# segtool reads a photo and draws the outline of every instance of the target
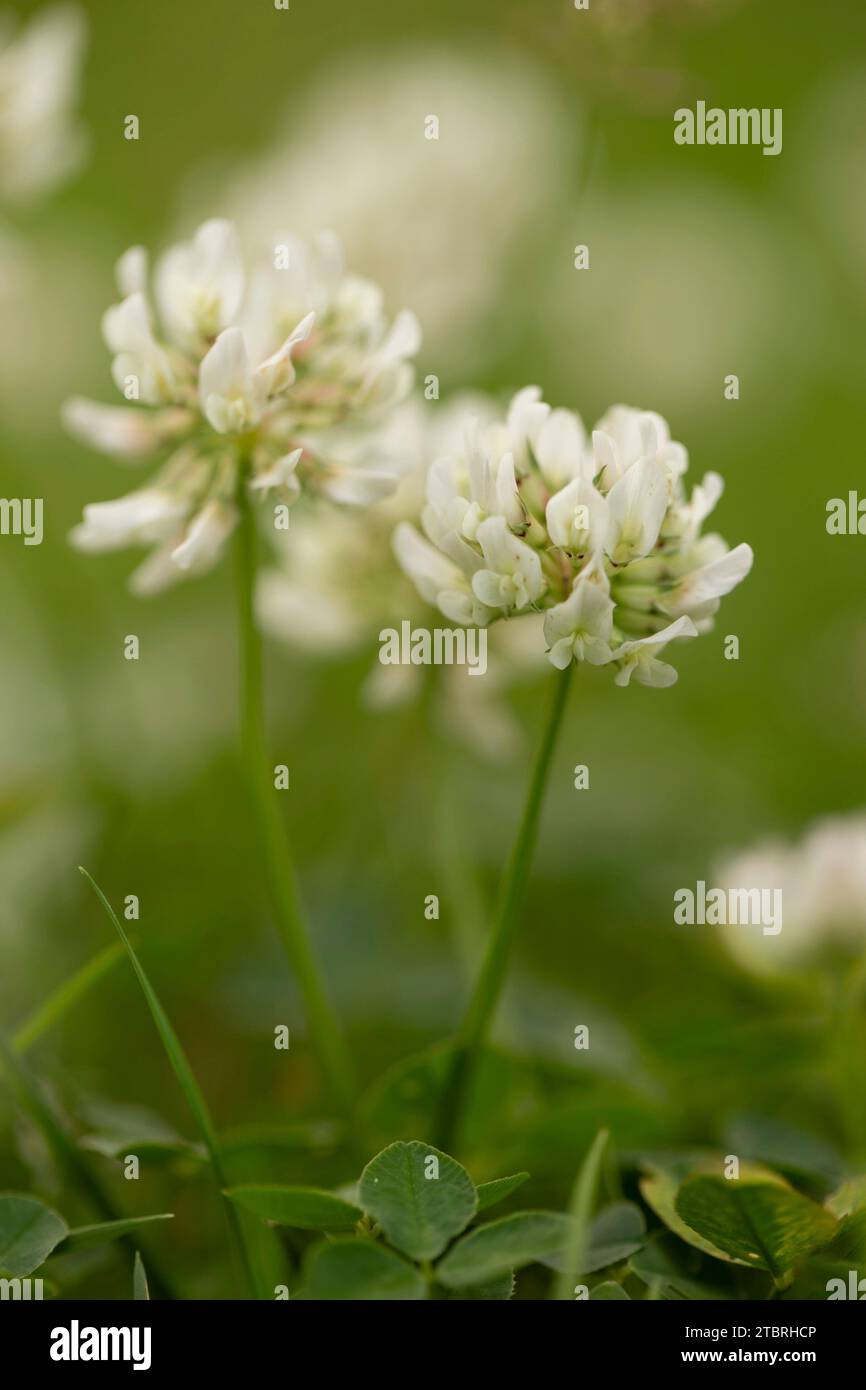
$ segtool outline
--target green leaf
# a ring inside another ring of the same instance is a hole
[[[570,1219],[564,1214],[540,1211],[516,1214],[477,1228],[461,1239],[436,1267],[436,1279],[450,1288],[460,1288],[487,1282],[565,1249],[571,1225]]]
[[[633,1254],[629,1262],[629,1270],[664,1300],[724,1301],[733,1297],[733,1291],[700,1276],[699,1269],[705,1258],[695,1250],[685,1246],[672,1235],[666,1232],[652,1238],[645,1246]]]
[[[309,1188],[272,1185],[257,1186],[239,1186],[227,1189],[225,1194],[231,1201],[265,1219],[281,1225],[302,1229],[328,1231],[347,1231],[352,1229],[363,1214],[358,1207],[326,1191]]]
[[[133,1275],[133,1301],[150,1301],[150,1293],[146,1273],[140,1252],[136,1251],[135,1255]]]
[[[509,1301],[513,1295],[515,1282],[513,1271],[484,1283],[447,1291],[446,1296],[447,1300],[476,1301]]]
[[[610,1133],[602,1128],[595,1138],[578,1173],[574,1184],[570,1205],[570,1214],[572,1221],[563,1255],[563,1266],[554,1284],[551,1297],[560,1301],[570,1300],[579,1275],[583,1270],[588,1247],[590,1219],[595,1200],[603,1156]]]
[[[857,1286],[866,1268],[866,1210],[851,1212],[841,1220],[834,1238],[829,1244],[811,1256],[797,1272],[795,1279],[784,1291],[783,1297],[810,1301],[830,1299],[841,1296],[847,1300],[852,1296],[852,1284]],[[862,1291],[857,1288],[856,1297],[866,1290],[866,1281]]]
[[[67,1248],[82,1248],[109,1243],[150,1224],[173,1219],[174,1213],[164,1213],[132,1218],[127,1218],[88,1225],[70,1229],[65,1239],[62,1253],[66,1253]]]
[[[0,1068],[5,1072],[16,1099],[42,1132],[57,1162],[95,1211],[107,1220],[116,1220],[116,1209],[89,1168],[67,1128],[66,1122],[61,1120],[43,1093],[42,1088],[23,1059],[12,1050],[0,1035]],[[151,1266],[152,1283],[162,1298],[170,1299],[176,1296],[166,1277]]]
[[[631,1301],[629,1296],[621,1285],[614,1281],[605,1281],[595,1286],[590,1292],[590,1301]]]
[[[646,1238],[646,1226],[642,1211],[635,1203],[619,1202],[604,1208],[592,1221],[589,1231],[589,1246],[582,1263],[580,1273],[589,1274],[622,1261],[638,1250]],[[543,1263],[554,1269],[562,1270],[564,1261],[559,1255],[545,1257]]]
[[[675,1200],[676,1211],[683,1221],[723,1252],[723,1257],[750,1267],[767,1269],[777,1282],[811,1252],[832,1239],[838,1225],[833,1215],[783,1182],[731,1180],[700,1174],[682,1183]]]
[[[477,1212],[477,1197],[473,1183],[465,1169],[451,1157],[420,1141],[393,1143],[373,1159],[362,1172],[359,1190],[360,1204],[379,1224],[391,1243],[415,1259],[428,1260],[438,1256],[453,1237],[463,1231]]]
[[[521,1187],[529,1178],[530,1174],[526,1171],[517,1174],[488,1182],[480,1185],[476,1188],[478,1201],[477,1210],[478,1214],[499,1203]]]
[[[368,1239],[351,1239],[343,1238],[315,1248],[308,1263],[304,1297],[311,1300],[394,1301],[421,1300],[427,1296],[427,1286],[420,1273],[410,1264],[392,1252]]]
[[[826,1199],[825,1206],[831,1213],[840,1219],[866,1210],[866,1176],[859,1176],[844,1183]]]
[[[641,1180],[639,1186],[644,1200],[669,1229],[687,1243],[707,1254],[720,1259],[727,1258],[725,1252],[691,1228],[678,1213],[675,1203],[680,1183],[676,1170],[658,1168]]]
[[[589,1234],[589,1247],[582,1272],[591,1273],[626,1259],[639,1249],[646,1237],[646,1226],[642,1211],[635,1203],[619,1202],[610,1205],[599,1212],[591,1224]]]
[[[23,1060],[0,1038],[0,1063],[18,1103],[42,1132],[57,1162],[96,1210],[108,1218],[113,1216],[113,1211],[99,1184],[90,1172],[77,1146],[46,1097],[42,1087]]]
[[[757,1115],[746,1114],[736,1118],[725,1129],[725,1145],[727,1152],[738,1155],[743,1159],[769,1164],[798,1185],[806,1186],[809,1181],[837,1180],[845,1168],[841,1157],[825,1140],[776,1120]]]
[[[40,1200],[24,1194],[0,1193],[0,1270],[11,1277],[26,1277],[42,1264],[67,1234],[68,1228],[62,1217]]]
[[[208,1162],[208,1155],[202,1144],[184,1139],[158,1114],[145,1107],[132,1104],[122,1104],[99,1097],[85,1096],[78,1107],[88,1130],[79,1140],[80,1146],[110,1158],[119,1158],[131,1153],[147,1158],[149,1162],[181,1159],[193,1163]]]

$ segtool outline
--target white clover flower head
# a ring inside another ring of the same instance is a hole
[[[503,421],[470,428],[452,451],[431,464],[421,521],[425,537],[404,520],[395,536],[396,557],[423,597],[453,621],[484,626],[526,612],[541,613],[549,661],[562,670],[573,661],[614,666],[616,683],[665,687],[677,681],[677,670],[659,657],[669,643],[708,630],[722,598],[748,574],[754,556],[746,543],[730,550],[719,535],[701,536],[701,528],[722,492],[721,478],[712,472],[688,496],[683,481],[689,463],[685,448],[672,439],[667,423],[655,413],[615,405],[588,436],[577,414],[548,406],[537,387],[527,387],[514,397]]]
[[[814,822],[796,844],[777,839],[764,842],[721,860],[712,882],[728,890],[781,892],[783,928],[776,934],[764,934],[760,928],[734,924],[718,928],[725,946],[742,965],[760,973],[773,973],[808,966],[826,948],[844,955],[861,955],[866,941],[866,812],[832,816]]]
[[[86,141],[74,115],[85,36],[83,15],[74,5],[55,5],[35,15],[26,23],[17,28],[11,11],[0,11],[0,199],[11,202],[26,201],[46,192],[72,174],[83,156]]]
[[[70,539],[81,549],[94,551],[150,543],[159,547],[131,580],[136,591],[151,593],[186,574],[202,573],[217,561],[237,519],[238,487],[291,504],[306,490],[350,506],[365,505],[395,489],[398,469],[378,467],[365,442],[411,390],[413,371],[409,359],[420,347],[415,317],[404,311],[389,327],[376,286],[345,273],[338,243],[325,233],[309,248],[287,238],[276,247],[272,263],[247,275],[233,226],[214,218],[199,227],[191,241],[171,247],[156,264],[151,304],[146,252],[133,246],[115,268],[122,299],[103,316],[103,335],[113,356],[111,376],[131,405],[119,408],[75,397],[64,405],[64,422],[71,433],[96,448],[128,462],[164,455],[154,479],[119,502],[88,507]]]

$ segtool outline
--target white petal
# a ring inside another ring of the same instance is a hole
[[[261,393],[256,388],[251,370],[244,336],[241,329],[232,326],[221,333],[201,363],[199,371],[199,396],[202,410],[215,430],[222,433],[245,431],[259,422],[261,411]]]
[[[171,558],[180,570],[200,572],[211,567],[218,557],[226,540],[234,528],[237,518],[234,508],[217,499],[211,499],[198,512],[190,523],[184,540],[173,550]]]
[[[143,562],[131,574],[128,583],[129,590],[138,597],[149,597],[161,592],[175,584],[183,577],[183,573],[174,562],[172,554],[178,542],[178,538],[174,537],[153,550]]]
[[[133,292],[118,304],[108,307],[102,318],[102,331],[107,345],[113,353],[138,353],[147,347],[153,340],[148,306],[144,295],[140,292]]]
[[[527,442],[534,445],[551,409],[542,399],[541,389],[535,385],[524,388],[515,395],[509,405],[506,420],[507,431],[513,441],[515,449],[522,454]]]
[[[115,267],[115,277],[121,297],[127,297],[136,293],[144,293],[146,289],[148,262],[147,252],[144,247],[137,245],[129,248],[120,258]]]
[[[671,594],[667,596],[663,603],[664,610],[672,615],[698,609],[704,604],[727,594],[746,577],[752,566],[754,557],[751,547],[745,543],[741,543],[723,557],[683,577]]]
[[[554,544],[568,550],[593,551],[604,542],[607,532],[607,520],[608,512],[606,500],[589,480],[579,477],[569,482],[549,499],[546,508],[546,517],[549,534]]]
[[[605,550],[615,563],[638,559],[648,554],[657,541],[667,507],[667,486],[664,472],[654,459],[642,459],[632,465],[612,487],[607,497],[609,524]]]
[[[84,509],[84,521],[70,534],[70,539],[77,548],[93,553],[111,551],[136,543],[147,543],[163,539],[184,519],[189,506],[182,499],[156,488],[147,488],[107,502],[86,505]]]
[[[179,244],[169,249],[157,264],[155,276],[155,289],[160,315],[173,340],[184,346],[190,346],[198,340],[214,336],[233,322],[240,307],[244,286],[243,263],[234,227],[224,219],[212,219],[198,228],[192,242]]]
[[[331,469],[319,484],[322,492],[336,502],[353,506],[366,506],[392,494],[396,489],[398,480],[394,474],[377,470],[357,468],[353,469]]]
[[[492,571],[522,580],[528,601],[532,602],[540,596],[544,589],[544,582],[539,558],[536,552],[509,531],[504,518],[500,516],[491,516],[478,526],[477,536],[487,563]],[[475,588],[476,592],[483,602],[490,602]]]
[[[614,604],[610,597],[587,578],[576,582],[568,598],[545,613],[544,636],[548,645],[553,646],[560,638],[582,634],[606,640],[611,634]]]
[[[256,368],[256,376],[261,382],[266,395],[271,396],[287,388],[294,382],[296,374],[292,358],[293,349],[308,337],[314,325],[315,314],[311,311],[300,321],[280,347]]]
[[[299,448],[274,461],[266,468],[256,473],[251,480],[249,484],[250,489],[255,491],[288,486],[294,481],[298,464],[303,454],[303,449]]]
[[[191,420],[189,413],[181,410],[156,412],[118,406],[109,406],[81,397],[72,397],[63,404],[61,412],[62,422],[70,434],[99,451],[129,459],[139,459],[160,448],[172,435],[179,434]]]
[[[392,547],[398,563],[406,575],[412,580],[421,596],[427,603],[435,603],[441,591],[454,588],[460,581],[460,571],[434,547],[420,535],[414,526],[407,522],[401,522],[395,529],[392,540]]]
[[[416,317],[411,311],[403,310],[397,315],[389,332],[376,354],[379,365],[383,366],[402,361],[417,354],[421,345],[421,327]]]
[[[492,608],[501,608],[509,606],[502,592],[502,575],[495,571],[487,569],[480,569],[472,576],[472,589],[477,598],[485,605]]]
[[[677,638],[684,637],[694,637],[698,635],[697,630],[690,617],[683,615],[664,629],[657,633],[643,638],[631,640],[623,644],[615,653],[616,658],[628,654],[640,648],[655,647],[660,647]]]
[[[540,430],[535,447],[536,457],[546,480],[551,487],[560,488],[580,473],[583,461],[586,438],[586,434],[582,421],[571,411],[561,408],[552,410]]]

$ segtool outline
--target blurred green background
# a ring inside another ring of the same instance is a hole
[[[355,267],[384,279],[391,309],[418,306],[428,332],[418,374],[502,397],[531,381],[590,424],[617,400],[661,412],[690,451],[693,479],[715,468],[727,483],[715,521],[731,544],[747,539],[757,554],[752,576],[724,603],[715,632],[677,653],[680,682],[669,691],[615,689],[605,671],[580,671],[555,763],[502,1038],[556,1076],[557,1106],[511,1094],[477,1143],[472,1174],[480,1180],[520,1160],[536,1174],[529,1204],[562,1201],[586,1136],[606,1116],[621,1145],[719,1142],[743,1113],[793,1123],[844,1150],[847,1141],[827,1081],[820,988],[749,980],[721,952],[710,930],[672,925],[673,889],[710,876],[716,856],[770,834],[796,836],[813,817],[861,806],[866,769],[864,539],[826,535],[825,505],[864,479],[866,12],[859,3],[765,0],[713,4],[594,1],[584,14],[566,0],[440,0],[428,6],[295,0],[284,14],[266,0],[92,0],[80,111],[91,145],[81,172],[35,207],[3,210],[3,228],[28,251],[27,273],[4,278],[0,384],[2,494],[45,497],[44,545],[0,538],[0,1024],[7,1034],[108,939],[108,924],[74,868],[84,862],[115,902],[139,894],[141,954],[223,1129],[258,1123],[286,1126],[327,1115],[296,992],[271,928],[236,760],[236,642],[230,567],[144,603],[124,590],[133,556],[83,557],[66,544],[83,504],[127,490],[123,471],[63,436],[57,411],[72,392],[115,400],[98,318],[115,296],[111,266],[131,242],[159,249],[208,215],[239,215],[257,161],[287,158],[266,189],[289,227],[309,221],[303,157],[318,149],[316,208],[348,178],[333,131],[359,129],[375,152],[362,172],[363,218],[404,252],[391,283],[373,248]],[[272,752],[292,769],[286,808],[319,953],[364,1082],[445,1036],[457,1021],[486,909],[513,832],[547,698],[547,673],[508,694],[521,737],[492,761],[430,723],[426,703],[374,714],[358,699],[376,645],[346,661],[317,662],[272,643],[267,664]],[[132,975],[121,962],[31,1057],[82,1131],[102,1128],[93,1104],[146,1106],[188,1136],[190,1125]],[[164,1246],[195,1289],[206,1292],[219,1219],[183,1167],[151,1166],[139,1184],[121,1182],[114,1160],[95,1159],[129,1209],[179,1213]],[[784,149],[676,147],[673,109],[696,102],[784,108]],[[45,1155],[0,1096],[0,1187],[53,1189]],[[321,1129],[315,1153],[257,1150],[257,1171],[327,1184],[353,1175]],[[417,145],[416,165],[389,146],[398,86]],[[112,1264],[93,1270],[91,1288],[124,1296]],[[420,136],[425,113],[440,113],[442,133],[434,150]],[[585,1021],[594,1029],[590,1054],[574,1053],[573,1030]],[[438,284],[462,286],[437,322]],[[291,1051],[273,1050],[276,1024],[291,1026]],[[140,636],[141,661],[123,660],[125,634]],[[576,763],[590,765],[590,791],[572,789]],[[740,661],[722,659],[725,634],[740,636]],[[122,139],[126,114],[140,115],[141,140]],[[575,244],[590,245],[590,270],[573,270]],[[723,399],[726,374],[740,375],[740,400]],[[440,920],[424,920],[424,897],[439,894]],[[424,159],[446,165],[428,187]]]

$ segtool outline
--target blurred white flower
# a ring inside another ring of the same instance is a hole
[[[453,621],[482,626],[529,611],[544,613],[543,632],[551,663],[563,669],[573,660],[616,665],[616,684],[672,685],[676,669],[658,659],[667,643],[708,629],[721,599],[750,571],[753,555],[747,544],[730,551],[719,535],[699,536],[701,525],[722,492],[721,478],[710,473],[688,498],[682,482],[689,458],[658,414],[615,406],[592,431],[590,443],[579,417],[548,406],[532,386],[515,396],[504,422],[466,429],[462,445],[430,466],[422,523],[426,539],[407,520],[398,525],[393,542],[397,558],[424,598]]]
[[[556,209],[562,191],[561,170],[573,160],[574,121],[563,114],[544,75],[512,53],[491,51],[484,59],[450,49],[422,47],[342,61],[318,80],[306,102],[293,99],[280,137],[269,154],[221,188],[220,196],[249,244],[259,244],[263,236],[278,241],[287,220],[304,236],[325,225],[341,236],[353,264],[384,286],[394,302],[411,302],[423,326],[426,346],[434,359],[446,353],[451,371],[462,371],[501,348],[503,331],[516,331],[513,314],[497,320],[497,333],[485,332],[485,320],[497,310],[520,241]],[[430,114],[439,118],[438,139],[425,139],[425,123]]]
[[[10,10],[0,10],[0,202],[26,200],[46,192],[72,173],[84,154],[85,138],[75,116],[85,32],[83,15],[77,7],[62,5],[43,10],[18,27]]]
[[[407,618],[422,627],[431,617],[424,604],[431,603],[448,573],[448,560],[409,528],[407,544],[425,547],[434,571],[429,586],[421,585],[420,600],[399,564],[390,558],[390,544],[395,522],[417,515],[423,499],[425,477],[432,461],[467,428],[474,431],[496,419],[494,403],[481,395],[460,394],[451,401],[433,404],[414,397],[397,410],[377,439],[375,454],[387,467],[402,470],[397,492],[360,513],[336,509],[311,499],[294,511],[290,536],[277,539],[278,565],[261,573],[257,593],[257,614],[262,627],[272,636],[310,654],[326,658],[364,651],[374,644],[383,625]],[[364,682],[363,699],[373,709],[391,708],[419,696],[427,680],[435,684],[430,708],[438,722],[487,756],[500,757],[519,746],[519,731],[502,698],[506,685],[518,676],[536,674],[544,664],[539,619],[532,615],[520,622],[500,627],[488,653],[488,669],[484,681],[469,679],[465,667],[426,668],[375,663]]]
[[[768,972],[781,971],[805,965],[828,946],[859,954],[866,948],[866,811],[844,816],[833,816],[814,823],[797,845],[773,839],[722,861],[713,881],[726,889],[781,889],[783,911],[781,932],[773,936],[739,925],[718,928],[729,952],[749,969]]]
[[[147,297],[147,262],[143,248],[133,247],[118,262],[117,277],[123,299],[104,314],[103,333],[113,357],[112,376],[124,396],[149,408],[119,407],[76,398],[65,403],[64,420],[68,430],[94,447],[133,462],[163,450],[169,453],[155,477],[143,488],[115,501],[89,505],[71,539],[83,551],[106,551],[139,544],[157,547],[131,581],[137,592],[150,594],[186,574],[206,571],[216,562],[235,523],[238,486],[291,503],[304,489],[343,503],[363,505],[394,490],[398,470],[365,466],[363,440],[403,399],[413,384],[410,359],[420,344],[415,318],[405,311],[388,327],[378,287],[345,273],[339,246],[331,235],[322,235],[311,250],[294,241],[278,248],[273,263],[247,278],[235,230],[229,222],[215,219],[201,225],[192,241],[170,248],[157,264],[153,281],[158,319]],[[346,429],[359,433],[348,446]]]

